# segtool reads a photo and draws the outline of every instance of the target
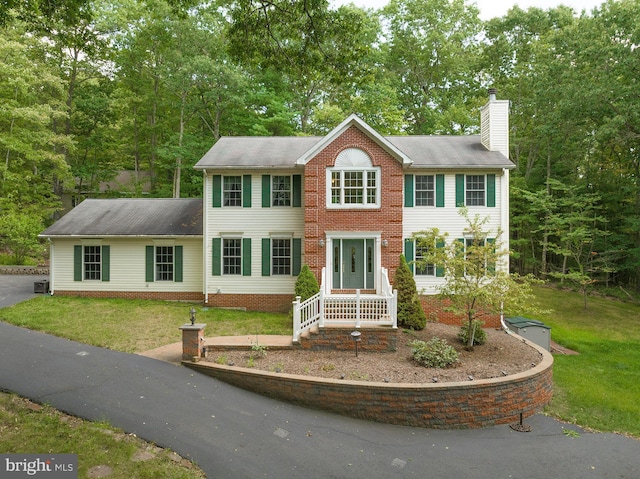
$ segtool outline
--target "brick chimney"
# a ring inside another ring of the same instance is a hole
[[[488,91],[490,101],[481,108],[481,143],[490,151],[499,151],[509,158],[509,100],[496,100],[497,89],[491,87]]]

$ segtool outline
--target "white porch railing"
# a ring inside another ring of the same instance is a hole
[[[356,290],[356,294],[326,294],[324,284],[320,287],[320,292],[303,302],[297,297],[293,304],[293,341],[297,342],[301,334],[317,323],[320,327],[332,325],[353,325],[356,329],[364,325],[387,325],[397,328],[397,291],[393,291],[388,278],[388,271],[382,267],[380,277],[380,294],[361,294],[360,290]],[[322,276],[324,283],[325,271],[323,267]]]

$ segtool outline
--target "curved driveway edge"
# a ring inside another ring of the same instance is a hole
[[[526,419],[534,431],[520,434],[506,425],[474,430],[433,430],[376,423],[300,408],[239,389],[185,368],[145,357],[106,350],[0,323],[0,387],[82,418],[107,421],[113,425],[195,461],[210,478],[282,477],[333,478],[389,478],[402,477],[459,478],[511,477],[520,478],[561,477],[565,479],[640,477],[640,441],[613,434],[593,434],[540,415]],[[564,429],[577,430],[581,436],[574,438],[564,434]]]

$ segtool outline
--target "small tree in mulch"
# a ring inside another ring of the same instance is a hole
[[[400,326],[416,330],[422,330],[426,325],[426,316],[420,302],[415,281],[412,274],[405,257],[401,254],[399,267],[397,268],[394,279],[393,286],[398,292],[397,311],[397,319]]]
[[[295,284],[295,297],[300,296],[302,302],[318,293],[320,289],[316,277],[306,264],[302,266],[302,267]]]

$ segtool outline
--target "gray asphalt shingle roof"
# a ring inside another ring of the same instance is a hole
[[[202,236],[203,228],[202,199],[159,199],[87,199],[81,203],[44,231],[40,236],[44,237],[67,236],[82,237],[103,236]]]
[[[195,166],[196,169],[221,168],[291,168],[296,166],[296,161],[324,137],[223,137],[205,154]],[[481,144],[479,135],[468,135],[466,136],[390,136],[384,138],[408,157],[412,162],[410,168],[433,168],[444,169],[467,168],[514,168],[514,164],[500,152],[489,151]]]

